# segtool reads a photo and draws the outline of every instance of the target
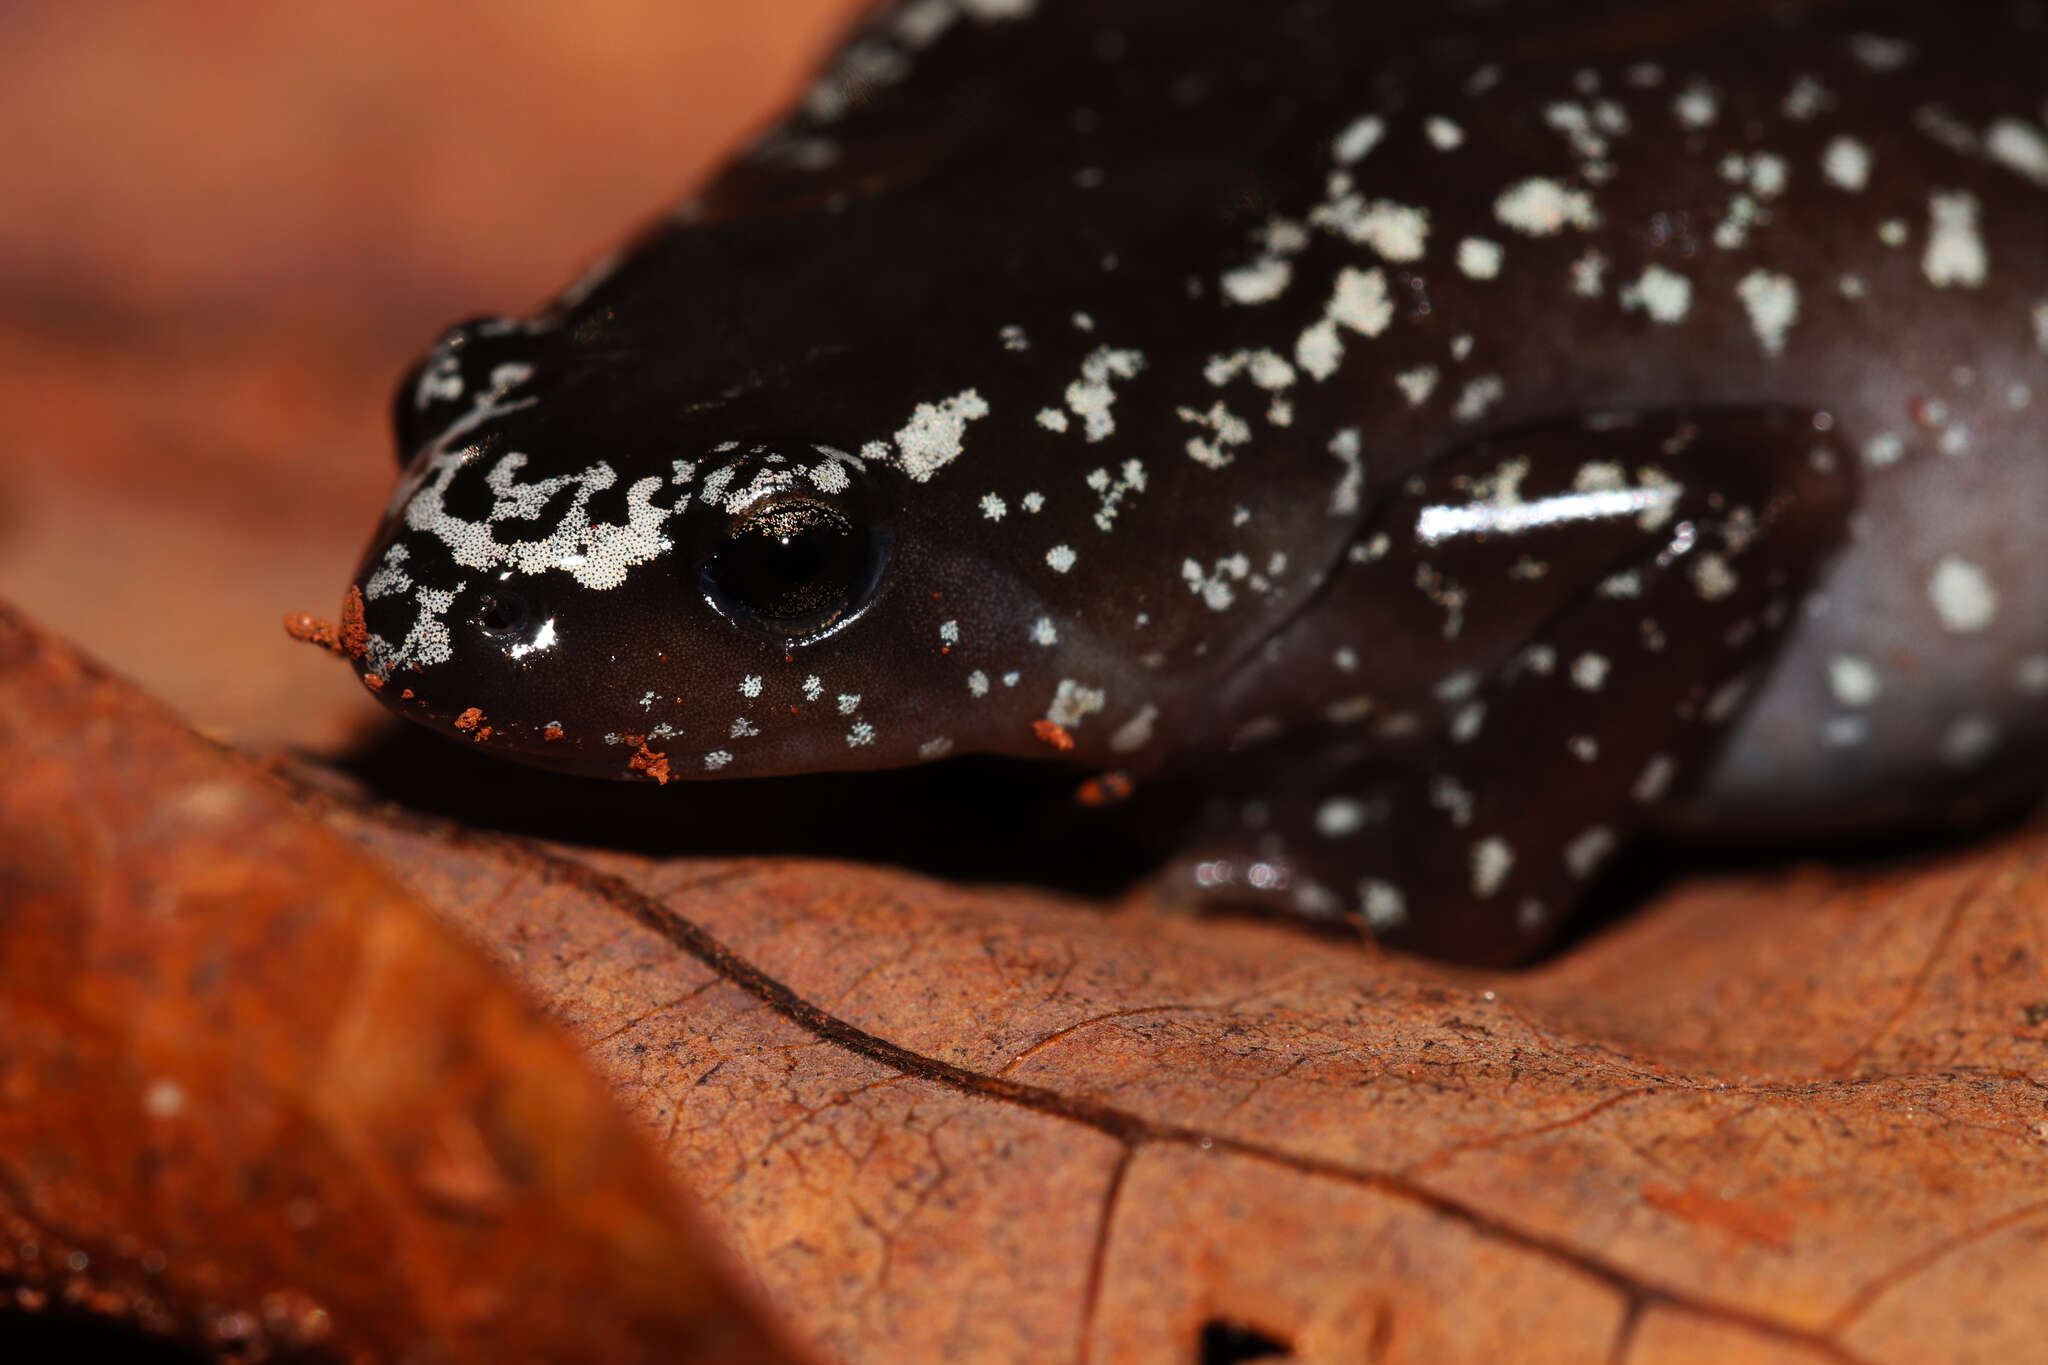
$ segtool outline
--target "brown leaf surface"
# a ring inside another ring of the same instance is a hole
[[[2010,1290],[2048,1282],[2048,1111],[2037,1070],[2047,1033],[2040,966],[2044,836],[1888,878],[1816,874],[1691,886],[1555,965],[1519,976],[1452,972],[1258,926],[1181,920],[1138,901],[1111,912],[1019,892],[978,892],[847,865],[664,861],[480,835],[392,810],[334,803],[328,817],[548,998],[725,1224],[770,1291],[830,1353],[853,1358],[1059,1358],[1186,1361],[1203,1322],[1219,1317],[1254,1325],[1312,1359],[1477,1360],[1512,1343],[1513,1359],[1841,1359],[2028,1358],[2048,1328],[2043,1296]]]
[[[1107,907],[845,864],[677,857],[489,832],[576,829],[527,781],[493,809],[455,751],[425,747],[408,788],[382,769],[373,790],[318,763],[295,768],[297,816],[245,851],[251,878],[317,867],[323,895],[365,897],[385,874],[488,950],[569,1028],[796,1333],[830,1359],[1195,1360],[1205,1324],[1236,1323],[1313,1360],[1909,1361],[2043,1359],[2048,1338],[2048,987],[2040,971],[2045,835],[1882,875],[1809,872],[1691,885],[1542,970],[1508,977],[1452,972],[1273,927],[1176,919],[1140,901]],[[0,221],[0,392],[9,413],[0,504],[0,585],[207,728],[254,747],[289,742],[331,752],[380,723],[341,669],[275,633],[284,611],[326,609],[388,485],[383,396],[408,354],[449,318],[534,298],[676,189],[792,81],[838,4],[652,6],[614,0],[594,25],[543,8],[377,3],[334,9],[13,6],[0,21],[0,117],[24,211]],[[0,771],[8,838],[44,817],[16,797],[23,745],[111,819],[32,865],[83,886],[128,842],[205,879],[176,782],[107,746],[141,743],[136,721],[104,734],[59,682],[24,690]],[[32,1137],[104,1177],[65,1187],[111,1199],[129,1192],[110,1155],[155,1133],[135,1109],[161,1050],[202,1036],[188,1014],[148,1027],[122,1018],[92,1036],[115,1105],[0,1113],[7,1161]],[[375,1018],[453,1040],[527,1035],[493,988],[429,953]],[[215,960],[270,1016],[237,1021],[247,1069],[333,1000],[273,972],[268,940]],[[256,1192],[271,1221],[216,1229],[233,1285],[293,1242],[274,1226],[290,1202]],[[406,1113],[373,1122],[368,1077],[333,1067],[329,1082],[357,1098],[362,1149],[438,1135]],[[389,1249],[335,1241],[305,1271],[389,1272]],[[24,938],[52,966],[0,1006],[21,1011],[58,987],[62,935]],[[240,1197],[239,1172],[190,1139],[181,1171]],[[699,788],[642,816],[675,824],[741,799]],[[416,1309],[431,1282],[406,1271],[375,1282]],[[500,1045],[500,1102],[535,1083]],[[237,808],[266,789],[228,764]],[[143,797],[160,815],[122,825],[110,814]],[[191,741],[149,729],[160,752]]]
[[[250,765],[187,732],[140,696],[0,611],[0,1284],[30,1307],[54,1297],[247,1357],[319,1347],[342,1359],[758,1360],[783,1358],[686,1219],[659,1162],[563,1039],[458,936],[413,905]]]

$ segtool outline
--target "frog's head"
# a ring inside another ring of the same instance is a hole
[[[1100,706],[1101,674],[1065,664],[1095,651],[1077,626],[1056,646],[1052,610],[1031,589],[997,571],[980,543],[998,528],[975,513],[971,536],[938,533],[964,510],[939,501],[914,452],[845,435],[827,363],[728,403],[678,404],[643,348],[611,348],[547,324],[497,320],[457,328],[401,384],[396,416],[405,469],[351,590],[354,647],[366,685],[398,713],[505,756],[573,771],[624,777],[746,776],[905,765],[965,750],[1044,755],[1067,749],[1081,719]],[[984,400],[967,391],[923,410],[931,442],[958,441]]]
[[[1268,214],[1263,171],[1217,156],[1156,164],[1157,118],[1170,118],[1190,146],[1239,127],[1228,100],[1205,115],[1133,86],[1131,118],[1068,124],[1069,41],[1051,28],[1001,52],[1006,84],[993,87],[973,62],[923,59],[924,84],[788,123],[536,320],[472,323],[448,336],[400,387],[398,445],[405,471],[357,576],[361,619],[345,635],[379,700],[411,718],[529,762],[615,776],[744,776],[913,764],[949,752],[999,753],[1146,772],[1231,664],[1309,598],[1347,523],[1326,511],[1331,460],[1255,458],[1243,412],[1269,411],[1273,444],[1328,441],[1290,418],[1295,369],[1271,348],[1328,321],[1306,288],[1255,312],[1189,282],[1242,262]],[[1060,90],[1060,119],[1018,119],[1009,90]],[[961,23],[945,41],[995,45],[999,33]]]

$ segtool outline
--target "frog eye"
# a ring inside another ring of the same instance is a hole
[[[528,356],[533,344],[530,330],[516,319],[495,317],[473,319],[449,330],[405,375],[391,401],[397,458],[402,467],[424,445],[466,415],[499,400],[528,381],[534,372]]]
[[[872,598],[886,554],[888,536],[851,508],[798,491],[758,499],[732,518],[724,537],[699,568],[699,586],[709,604],[734,624],[783,645],[809,642],[831,633],[855,618]]]

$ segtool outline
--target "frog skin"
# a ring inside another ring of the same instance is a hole
[[[2048,683],[2048,576],[2035,572],[2037,528],[2048,524],[2048,22],[2039,3],[1644,6],[1517,3],[1452,8],[1115,0],[914,0],[870,15],[792,111],[691,199],[536,315],[457,327],[418,365],[395,400],[403,475],[352,588],[343,635],[363,680],[396,712],[498,754],[567,771],[663,781],[911,765],[971,752],[1039,757],[1136,782],[1194,780],[1215,797],[1165,876],[1185,896],[1360,924],[1387,941],[1469,961],[1513,961],[1546,944],[1603,861],[1646,829],[1826,836],[1897,829],[2037,781]]]

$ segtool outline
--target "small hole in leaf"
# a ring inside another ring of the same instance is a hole
[[[1221,1319],[1212,1319],[1203,1324],[1199,1341],[1198,1365],[1238,1365],[1248,1362],[1293,1358],[1292,1346],[1248,1325]]]

